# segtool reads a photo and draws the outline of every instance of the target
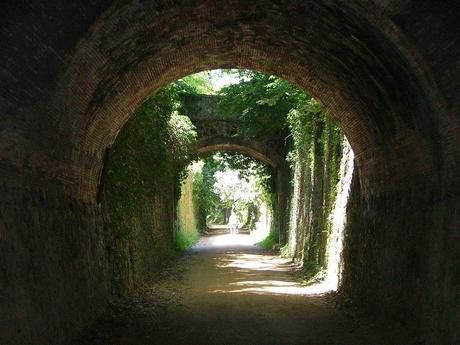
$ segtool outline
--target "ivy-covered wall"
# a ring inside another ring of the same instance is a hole
[[[328,238],[332,228],[331,216],[337,192],[337,185],[339,178],[339,166],[342,153],[343,134],[317,102],[312,98],[301,108],[290,112],[288,119],[294,143],[289,158],[292,170],[291,196],[288,241],[284,252],[303,264],[307,276],[312,276],[326,268]]]
[[[178,249],[186,249],[198,240],[200,231],[198,217],[198,205],[196,205],[193,193],[194,181],[194,173],[193,166],[189,166],[187,170],[187,175],[181,187],[180,198],[177,205],[177,221],[175,235],[175,242]]]
[[[175,211],[180,192],[179,185],[185,174],[183,168],[187,161],[188,148],[196,137],[189,119],[174,112],[177,106],[175,90],[170,87],[162,90],[145,102],[141,108],[137,110],[120,132],[108,154],[103,179],[103,187],[101,199],[110,265],[112,272],[112,294],[123,294],[135,287],[136,283],[140,281],[156,270],[173,251]]]

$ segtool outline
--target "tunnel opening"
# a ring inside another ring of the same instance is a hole
[[[103,210],[107,228],[112,235],[110,240],[117,280],[113,282],[114,289],[122,294],[138,285],[169,255],[171,246],[184,250],[199,240],[200,235],[221,232],[246,233],[250,236],[227,236],[215,238],[214,245],[257,244],[268,250],[279,250],[284,257],[291,258],[300,270],[304,268],[303,280],[307,284],[322,282],[322,291],[337,290],[341,264],[340,260],[347,201],[353,168],[353,153],[346,139],[324,108],[314,99],[283,79],[258,72],[245,70],[214,70],[190,75],[160,90],[141,106],[121,131],[111,150],[111,159],[107,163],[107,176],[101,176],[101,185],[105,186]],[[221,90],[213,90],[210,83],[220,83],[224,78],[237,80]],[[258,222],[263,212],[265,221]],[[209,238],[202,241],[210,246]],[[232,223],[241,224],[233,229]],[[190,160],[200,160],[190,165]],[[320,291],[317,287],[309,290]]]
[[[274,197],[276,193],[272,179],[272,173],[269,168],[262,163],[238,153],[220,151],[202,158],[190,166],[188,170],[188,175],[182,187],[181,197],[178,204],[178,216],[179,228],[177,234],[179,238],[187,233],[189,238],[199,240],[194,234],[203,235],[208,238],[199,241],[196,247],[209,246],[231,247],[236,244],[249,246],[257,244],[266,238],[270,233],[274,236],[274,215],[276,211]],[[194,241],[188,241],[191,245]]]
[[[1,42],[2,86],[1,110],[6,114],[1,130],[2,203],[1,242],[2,333],[10,344],[63,342],[101,313],[110,298],[110,265],[105,254],[105,230],[98,200],[98,189],[105,153],[132,112],[155,91],[184,75],[211,68],[246,68],[281,76],[299,86],[324,104],[345,133],[355,154],[356,170],[351,187],[343,255],[343,277],[340,290],[356,307],[406,322],[408,328],[414,329],[421,343],[458,343],[458,293],[457,253],[459,213],[459,94],[458,63],[460,55],[457,5],[428,1],[421,4],[411,1],[384,3],[378,1],[339,3],[316,1],[278,3],[262,0],[249,4],[245,1],[190,2],[130,2],[78,4],[25,3],[7,5]]]

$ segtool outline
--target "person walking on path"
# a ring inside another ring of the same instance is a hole
[[[232,207],[232,209],[231,214],[229,218],[229,222],[230,234],[236,234],[238,229],[238,218]]]

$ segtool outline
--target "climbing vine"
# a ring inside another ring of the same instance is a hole
[[[202,169],[195,174],[194,193],[195,202],[198,208],[198,213],[200,229],[205,229],[208,221],[214,223],[227,223],[232,207],[234,207],[237,213],[246,213],[245,226],[250,230],[254,229],[259,216],[259,207],[261,203],[272,206],[274,197],[273,180],[273,175],[268,167],[252,158],[236,153],[221,152],[204,158]],[[237,174],[239,179],[239,183],[233,185],[230,183],[226,183],[225,172],[230,173]]]
[[[219,103],[220,112],[225,117],[229,117],[237,115],[242,124],[240,128],[241,132],[245,136],[259,139],[263,141],[283,138],[289,134],[286,119],[290,110],[296,107],[299,103],[309,97],[306,94],[290,83],[280,78],[254,71],[244,70],[238,71],[240,79],[239,83],[222,88],[219,93],[222,97]]]
[[[103,195],[104,213],[110,229],[111,247],[114,251],[114,264],[122,277],[133,275],[154,264],[148,258],[161,258],[167,253],[173,240],[172,235],[178,232],[174,228],[174,209],[180,195],[180,185],[187,175],[186,165],[191,162],[190,149],[196,139],[196,130],[186,115],[188,110],[185,100],[203,93],[213,93],[207,78],[203,73],[184,78],[160,90],[146,101],[134,114],[122,130],[111,148],[107,165]],[[308,275],[314,275],[326,265],[326,249],[328,234],[330,230],[329,218],[336,195],[336,189],[343,136],[321,104],[291,84],[279,78],[261,73],[243,70],[238,72],[239,82],[222,88],[218,93],[218,103],[219,115],[224,119],[238,120],[240,124],[235,134],[265,142],[275,143],[286,156],[287,165],[291,170],[291,195],[288,240],[283,252],[303,263]],[[258,204],[263,201],[275,211],[275,184],[273,172],[262,164],[242,155],[222,153],[203,158],[203,168],[198,172],[194,172],[193,191],[193,201],[196,206],[198,229],[205,229],[207,220],[225,223],[229,208],[236,204],[248,211],[247,227],[253,227],[258,216]],[[254,200],[237,201],[230,198],[225,199],[217,187],[216,172],[227,169],[236,171],[242,179],[250,180],[256,174],[260,193]],[[265,243],[268,248],[278,242],[277,229],[272,226],[273,231]]]
[[[107,162],[103,195],[103,210],[113,267],[115,274],[114,289],[119,292],[132,285],[137,278],[157,266],[171,250],[173,241],[174,214],[173,209],[180,195],[180,182],[186,177],[185,167],[190,160],[190,147],[196,139],[196,132],[189,118],[180,114],[180,94],[186,92],[197,92],[196,87],[188,85],[187,80],[181,80],[176,83],[160,90],[142,104],[135,112],[120,132],[109,153],[109,158]]]
[[[287,253],[303,263],[307,278],[313,276],[326,267],[326,249],[328,236],[331,230],[330,216],[337,192],[338,175],[342,148],[343,135],[340,130],[332,121],[329,115],[316,100],[311,98],[304,102],[300,103],[298,107],[289,112],[287,119],[293,139],[293,144],[288,156],[292,171],[296,171],[292,180],[293,196],[290,221],[290,242],[286,246]],[[295,199],[301,193],[303,198]]]

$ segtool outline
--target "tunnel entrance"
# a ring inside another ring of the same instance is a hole
[[[225,152],[218,152],[207,156],[192,164],[187,170],[187,177],[181,189],[181,196],[178,203],[178,214],[179,230],[177,235],[185,234],[192,239],[196,233],[208,235],[226,235],[211,243],[222,245],[229,245],[235,242],[250,245],[256,244],[264,239],[271,233],[275,237],[276,204],[275,199],[276,191],[273,181],[273,172],[262,163],[241,154]],[[240,234],[245,236],[233,236]]]
[[[111,238],[112,251],[119,254],[112,259],[119,279],[113,285],[115,290],[130,289],[167,256],[170,246],[174,245],[183,250],[194,243],[201,234],[214,230],[228,230],[235,235],[239,230],[248,232],[253,243],[259,242],[266,249],[278,250],[305,269],[305,280],[329,281],[331,289],[337,289],[347,201],[353,168],[352,151],[342,132],[332,121],[326,110],[315,100],[285,80],[258,72],[243,70],[216,70],[196,74],[183,78],[159,91],[142,105],[120,133],[119,137],[111,149],[111,155],[101,182],[104,187],[103,213]],[[224,78],[235,78],[238,82],[215,92],[210,84]],[[200,158],[201,165],[195,162],[192,170],[185,168],[190,160]],[[259,221],[260,213],[266,214],[263,226]],[[223,150],[227,151],[209,156],[209,152]],[[126,257],[131,265],[125,265]]]
[[[302,328],[295,320],[298,315],[312,311],[305,304],[294,313],[278,318],[285,304],[292,306],[299,302],[298,298],[322,295],[319,310],[313,310],[311,315],[326,313],[335,328],[337,320],[325,308],[324,293],[336,290],[338,285],[346,203],[352,175],[353,159],[349,145],[324,108],[315,100],[285,80],[258,72],[232,70],[219,73],[239,76],[238,83],[231,85],[212,96],[203,94],[205,73],[190,75],[160,90],[141,106],[120,132],[113,146],[107,163],[102,206],[106,229],[113,234],[111,253],[117,279],[111,283],[117,294],[129,296],[139,282],[148,289],[162,290],[152,277],[162,276],[153,269],[164,264],[172,244],[183,250],[188,248],[182,264],[174,262],[169,270],[187,270],[187,276],[176,277],[183,291],[193,290],[192,295],[176,294],[180,301],[166,303],[165,309],[172,308],[179,315],[189,342],[214,343],[218,342],[239,343],[266,343],[267,339],[253,339],[246,334],[241,339],[225,332],[226,323],[236,317],[235,329],[246,328],[245,323],[251,320],[223,311],[215,298],[242,314],[253,314],[252,308],[264,308],[264,303],[273,304],[272,311],[260,314],[273,325],[273,333],[283,333],[279,325],[292,323]],[[106,343],[114,342],[113,336],[141,344],[146,336],[171,337],[170,342],[181,343],[180,339],[167,332],[150,332],[144,327],[131,333],[129,324],[138,322],[134,309],[122,310],[127,314],[116,316],[127,326],[121,335],[111,328],[96,327],[79,342],[85,344],[95,337]],[[193,334],[187,312],[202,318],[206,332],[222,334],[216,337]],[[135,307],[145,308],[149,321],[162,328],[154,319],[155,308],[143,306],[149,298],[142,294],[142,302]],[[308,332],[298,329],[299,336],[285,335],[288,342],[301,343]],[[189,311],[176,308],[178,303],[190,300]],[[169,319],[172,314],[165,312],[155,318]],[[256,334],[262,329],[255,324],[250,331]],[[352,336],[341,331],[336,337]],[[385,336],[375,330],[375,337]],[[184,169],[192,159],[196,162]],[[206,315],[200,313],[208,308]]]
[[[457,3],[428,1],[357,1],[332,3],[328,1],[289,1],[282,4],[271,1],[172,1],[167,3],[128,1],[117,2],[97,1],[90,4],[39,1],[7,2],[3,13],[0,56],[2,85],[0,99],[3,116],[0,141],[2,188],[0,234],[1,334],[8,344],[66,342],[104,310],[112,295],[113,264],[107,255],[107,227],[98,197],[104,157],[128,118],[151,94],[181,77],[201,70],[220,68],[244,68],[278,75],[307,91],[325,107],[347,137],[355,154],[356,170],[352,180],[347,212],[340,293],[358,309],[389,319],[399,319],[417,334],[417,341],[426,344],[458,344],[458,284],[459,165],[460,159],[459,127],[460,53]],[[156,219],[174,219],[173,207],[165,206]],[[164,184],[174,196],[178,186]],[[133,261],[125,265],[138,269]]]

